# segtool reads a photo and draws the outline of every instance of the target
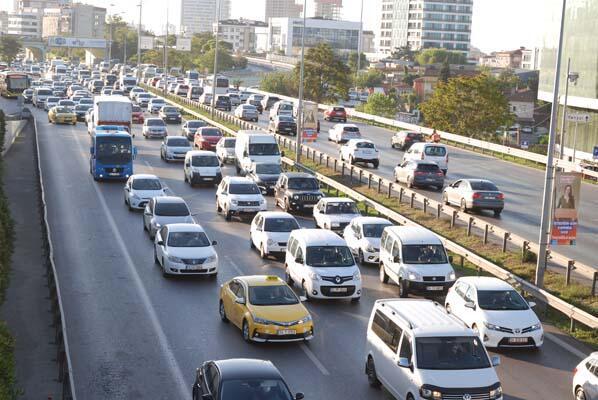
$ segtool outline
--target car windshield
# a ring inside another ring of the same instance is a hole
[[[78,111],[86,111],[91,108],[89,105],[80,105],[82,104],[75,106],[75,110]]]
[[[160,216],[186,216],[191,215],[186,204],[181,202],[174,203],[170,202],[157,202],[155,208],[155,215]]]
[[[176,147],[190,147],[189,141],[185,138],[169,138],[167,142],[168,147],[169,146]]]
[[[261,194],[261,192],[259,188],[256,184],[246,183],[238,183],[236,184],[231,184],[229,190],[230,194]]]
[[[84,104],[91,105],[93,104],[93,100],[92,99],[84,98],[79,101],[79,104]]]
[[[293,398],[284,382],[279,379],[235,379],[233,380],[224,380],[221,387],[221,392],[220,399],[225,400],[253,400],[257,399],[262,400],[292,400]]]
[[[381,238],[384,228],[388,226],[389,226],[393,225],[389,223],[379,223],[375,224],[364,224],[363,227],[363,233],[364,237],[373,238]]]
[[[214,155],[207,155],[203,156],[193,156],[192,159],[192,166],[195,167],[216,167],[220,165],[219,162],[218,158]]]
[[[52,94],[52,91],[50,90],[42,89],[38,89],[37,92],[37,94],[43,96],[47,96]]]
[[[163,107],[162,110],[165,113],[178,113],[178,109],[174,107]]]
[[[299,229],[299,226],[297,222],[294,218],[275,218],[271,217],[266,219],[265,218],[264,231],[269,232],[290,232],[296,229]]]
[[[253,143],[249,145],[249,155],[257,156],[274,155],[280,155],[279,148],[277,143]]]
[[[356,148],[361,148],[374,149],[375,147],[373,143],[369,142],[360,142],[356,143]]]
[[[481,309],[490,310],[527,310],[529,307],[528,303],[523,299],[519,293],[514,290],[478,290],[478,302]]]
[[[168,236],[168,240],[167,245],[171,247],[207,247],[211,245],[209,240],[204,232],[170,232]]]
[[[140,112],[142,111],[141,108],[142,107],[136,106],[132,106],[132,112]]]
[[[149,126],[165,126],[165,124],[163,120],[159,119],[150,119],[146,120],[146,125]]]
[[[258,174],[267,174],[276,175],[281,173],[281,166],[278,164],[256,164],[255,172]]]
[[[298,304],[299,300],[293,291],[286,285],[274,285],[270,286],[249,286],[249,300],[250,304],[258,306],[289,305],[294,304]]]
[[[121,137],[103,137],[96,139],[97,148],[96,153],[97,160],[101,163],[110,164],[127,163],[132,160],[132,151],[131,138]]]
[[[296,190],[319,190],[319,185],[317,180],[313,178],[293,178],[288,180],[289,189]]]
[[[359,212],[354,202],[333,202],[326,205],[326,214],[358,214]]]
[[[347,246],[308,246],[306,253],[306,264],[313,267],[348,267],[354,265],[354,260],[350,250]]]
[[[279,118],[279,122],[294,122],[294,118],[292,116],[288,115],[279,115],[278,120]]]
[[[224,146],[222,147],[229,148],[235,148],[236,140],[234,139],[226,139],[224,142]]]
[[[161,190],[162,186],[159,180],[157,179],[141,178],[139,179],[134,179],[132,184],[132,188],[136,190]]]
[[[426,146],[424,151],[426,155],[431,156],[435,156],[442,157],[446,155],[446,148],[442,146]]]
[[[335,112],[345,112],[345,109],[341,107],[334,107],[333,110]]]
[[[472,190],[485,191],[496,191],[500,190],[491,182],[487,181],[469,181],[470,185],[472,189]]]
[[[57,114],[58,113],[70,113],[71,111],[72,110],[68,107],[64,106],[60,106],[55,108]]]
[[[417,366],[419,369],[440,370],[464,370],[490,368],[491,366],[487,355],[482,344],[477,336],[469,337],[421,337],[416,339]]]
[[[202,127],[206,125],[206,123],[202,121],[192,120],[194,121],[187,121],[187,127],[190,128],[197,128]]]
[[[216,128],[206,128],[201,130],[201,135],[203,136],[218,137],[222,136],[222,134],[220,130]]]
[[[448,262],[443,245],[440,244],[436,245],[403,245],[402,250],[403,262],[406,264],[445,264]]]
[[[161,104],[165,104],[164,100],[159,98],[157,99],[153,99],[151,100],[152,104],[152,105]]]
[[[57,97],[48,97],[46,101],[48,102],[46,103],[57,103],[60,99]]]

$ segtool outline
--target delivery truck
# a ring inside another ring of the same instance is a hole
[[[89,122],[88,123],[88,132],[91,134],[96,127],[104,125],[118,126],[122,126],[127,132],[131,133],[132,113],[132,105],[131,100],[123,96],[97,96],[94,101],[94,108]]]

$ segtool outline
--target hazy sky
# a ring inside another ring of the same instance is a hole
[[[495,50],[512,49],[521,46],[532,47],[540,45],[540,35],[545,28],[542,24],[542,8],[555,4],[558,0],[474,0],[474,6],[472,32],[472,45],[480,48],[486,52]],[[143,24],[157,33],[161,33],[165,24],[166,7],[169,6],[170,23],[178,25],[180,14],[180,0],[144,0]],[[108,8],[109,13],[124,13],[125,21],[138,21],[137,0],[81,0],[84,2]],[[263,14],[264,0],[232,0],[232,17],[257,18]],[[364,28],[375,31],[379,12],[379,0],[364,0]],[[360,16],[360,8],[361,0],[344,0],[344,19],[358,21]],[[0,9],[7,10],[12,10],[13,0],[0,0]]]

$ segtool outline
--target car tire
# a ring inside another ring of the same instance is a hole
[[[360,249],[359,248],[358,257],[358,263],[362,265],[365,263],[364,255],[362,250]]]
[[[369,356],[368,359],[366,363],[366,373],[368,380],[369,385],[374,388],[378,388],[381,386],[381,382],[378,380],[373,359]]]
[[[460,205],[460,209],[462,212],[467,213],[468,210],[467,207],[465,199],[461,199]]]
[[[219,305],[219,314],[222,321],[226,323],[229,321],[226,315],[226,313],[223,302],[224,301],[220,300]]]
[[[266,251],[265,253],[263,242],[260,246],[260,256],[262,259],[266,259],[268,257],[268,253]]]
[[[495,209],[494,211],[493,209],[494,215],[494,217],[499,218],[501,214],[503,209]]]
[[[256,248],[251,236],[251,233],[250,236],[249,240],[250,244],[250,248],[252,249],[255,249]]]
[[[402,298],[407,298],[408,296],[408,292],[405,281],[401,279],[399,281],[399,297]]]
[[[349,163],[350,165],[354,165],[355,163],[354,159],[351,155],[349,158]]]
[[[413,189],[413,182],[411,177],[407,177],[406,184],[407,188],[411,189],[412,187]]]
[[[307,301],[311,300],[311,297],[308,290],[307,289],[305,283],[305,281],[303,281],[301,286],[302,290],[302,291],[304,295],[307,300]]]
[[[376,169],[378,169],[379,165],[379,160],[375,161],[371,164],[373,164],[373,168]]]
[[[217,213],[221,213],[222,211],[222,209],[218,201],[218,198],[217,201]]]
[[[154,245],[154,252],[153,250],[154,256],[154,262],[156,265],[160,265],[159,260],[157,256],[157,253]]]
[[[247,320],[244,319],[242,325],[242,336],[244,340],[248,343],[252,342],[251,341],[251,339],[249,330],[249,326]]]
[[[587,397],[582,387],[577,387],[575,391],[575,400],[587,400]]]
[[[380,263],[379,278],[380,282],[386,284],[387,284],[389,280],[389,276],[387,274],[383,263]]]
[[[445,191],[442,196],[442,204],[445,205],[449,205],[448,197]]]
[[[358,297],[351,298],[351,303],[357,303],[359,302],[361,297],[360,296]]]
[[[291,276],[289,271],[288,266],[286,266],[285,271],[285,280],[287,284],[291,287],[293,287],[294,283],[294,282]]]
[[[225,216],[225,220],[227,221],[231,221],[232,217],[232,216],[231,212],[227,209],[224,210]]]
[[[170,274],[168,274],[164,265],[164,261],[162,258],[162,262],[161,266],[162,270],[162,274],[164,278],[169,278],[170,276]]]

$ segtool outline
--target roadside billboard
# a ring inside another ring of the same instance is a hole
[[[108,42],[104,39],[83,38],[69,37],[52,36],[48,38],[48,46],[51,47],[83,48],[106,48]]]
[[[578,221],[578,210],[580,202],[581,174],[576,172],[557,172],[555,178],[555,190],[552,225],[551,232],[551,245],[575,245],[576,241]]]
[[[141,36],[140,39],[140,48],[144,50],[150,50],[154,48],[154,37],[148,36]]]
[[[176,44],[176,50],[179,51],[191,51],[191,38],[179,37],[177,37]]]

